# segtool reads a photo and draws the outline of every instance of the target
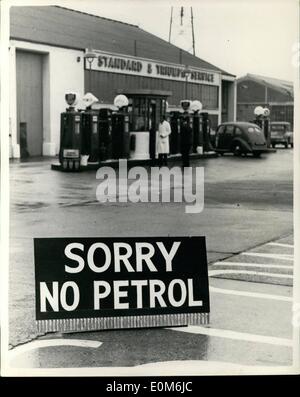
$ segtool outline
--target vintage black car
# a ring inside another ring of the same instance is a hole
[[[268,153],[269,151],[263,131],[255,124],[247,122],[227,122],[219,125],[216,132],[216,146],[215,151],[222,155],[227,152],[232,153],[237,156],[248,153],[253,154],[254,157],[259,157],[263,153]]]
[[[289,145],[293,148],[293,132],[291,128],[291,124],[288,122],[280,122],[276,121],[278,122],[271,122],[271,142],[273,149],[278,144],[283,144],[287,149]]]

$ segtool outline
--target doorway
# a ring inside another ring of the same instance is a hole
[[[43,87],[42,83],[43,73],[43,55],[31,52],[16,50],[16,65],[17,87],[17,138],[20,145],[21,158],[42,155],[43,137]]]

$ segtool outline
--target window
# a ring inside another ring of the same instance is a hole
[[[224,133],[225,129],[225,127],[226,126],[222,125],[218,128],[218,132],[217,130],[218,134],[220,134]]]
[[[235,127],[231,125],[227,125],[226,128],[226,134],[231,135],[233,135],[234,128]]]
[[[279,131],[284,132],[285,130],[285,125],[271,125],[271,131]]]
[[[147,128],[147,116],[146,99],[144,98],[134,98],[133,107],[133,130],[136,131],[145,131]]]
[[[218,109],[218,86],[200,85],[201,86],[197,89],[200,91],[200,95],[198,95],[199,98],[202,103],[204,108],[207,109]]]
[[[241,136],[242,135],[242,131],[241,128],[237,127],[236,126],[235,133],[237,136]]]
[[[129,100],[129,109],[128,109],[131,114],[130,115],[130,127],[131,131],[144,131],[148,130],[148,121],[147,106],[147,102],[146,98],[134,98]]]

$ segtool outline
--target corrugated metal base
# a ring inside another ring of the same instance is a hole
[[[186,313],[184,314],[147,315],[141,316],[131,316],[113,317],[91,318],[67,319],[40,320],[36,321],[37,325],[38,331],[43,333],[48,332],[56,332],[54,331],[65,332],[92,331],[97,330],[120,329],[135,328],[158,327],[193,325],[209,324],[209,313]]]

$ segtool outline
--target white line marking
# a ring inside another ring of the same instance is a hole
[[[233,270],[222,269],[218,270],[210,270],[209,272],[209,276],[219,275],[224,274],[245,274],[262,276],[266,276],[280,278],[293,278],[293,275],[286,274],[272,273],[264,272],[260,272],[248,270]]]
[[[222,288],[214,287],[210,285],[209,288],[210,292],[225,294],[232,295],[243,296],[255,298],[261,298],[266,299],[283,301],[292,302],[293,298],[291,297],[279,295],[266,294],[262,293],[252,292],[237,290],[224,289]]]
[[[47,339],[43,340],[39,340],[30,342],[20,346],[18,346],[9,351],[10,359],[18,355],[29,351],[35,349],[39,348],[43,348],[57,346],[70,346],[90,348],[97,348],[101,346],[103,342],[94,341],[90,340],[72,339]]]
[[[293,255],[283,254],[275,254],[263,253],[245,252],[246,253],[242,253],[239,255],[253,256],[260,257],[264,257],[268,258],[277,259],[288,260],[293,261]]]
[[[293,345],[293,341],[290,339],[275,337],[246,333],[238,332],[229,330],[209,328],[198,326],[188,326],[186,327],[167,328],[176,331],[211,336],[231,339],[236,340],[241,340],[251,342],[270,344],[274,345],[287,346],[291,347]]]
[[[292,269],[293,269],[293,265],[289,265],[269,264],[263,264],[255,263],[239,262],[235,262],[226,261],[222,262],[216,262],[212,265],[219,266],[223,265],[228,266],[234,266],[249,267],[253,267],[272,268]]]
[[[271,242],[269,243],[267,243],[267,245],[276,246],[290,248],[294,248],[294,245],[281,243]]]

